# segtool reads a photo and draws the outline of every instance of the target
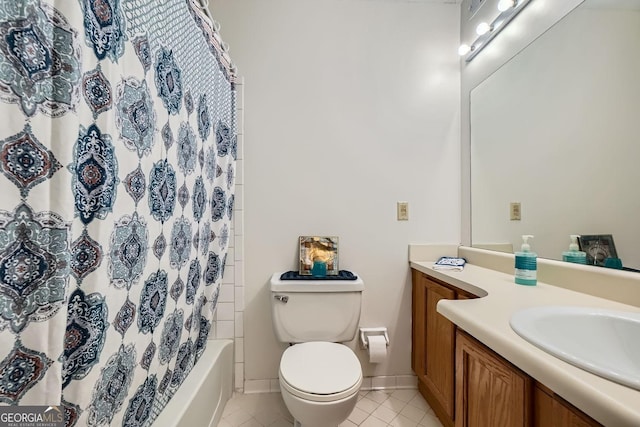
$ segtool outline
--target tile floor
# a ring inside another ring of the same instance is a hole
[[[415,390],[395,390],[361,391],[355,408],[346,421],[342,423],[339,427],[352,427],[356,426],[367,427],[443,427],[422,396]],[[293,418],[287,410],[280,393],[242,394],[234,393],[233,397],[228,401],[223,413],[222,419],[218,427],[291,427],[293,423]]]

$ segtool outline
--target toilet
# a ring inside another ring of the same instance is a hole
[[[272,316],[275,335],[280,342],[292,344],[282,354],[279,369],[279,380],[282,396],[286,406],[295,419],[295,427],[334,427],[346,420],[356,404],[358,393],[363,379],[361,366],[358,358],[350,348],[343,344],[354,339],[358,330],[364,284],[360,277],[355,280],[280,280],[281,273],[275,273],[270,280]]]

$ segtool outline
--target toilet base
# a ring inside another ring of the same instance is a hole
[[[283,399],[287,408],[295,420],[294,427],[336,427],[341,423],[348,418],[357,402],[358,390],[350,396],[336,401],[324,402],[318,402],[306,400],[291,394],[286,391],[281,389]]]

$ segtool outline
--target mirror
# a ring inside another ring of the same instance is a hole
[[[475,88],[471,93],[471,225],[473,246],[520,250],[521,234],[532,234],[531,247],[542,258],[560,259],[569,246],[571,234],[592,235],[612,235],[617,252],[625,267],[640,269],[640,43],[640,0],[586,0]],[[521,220],[510,220],[510,205],[513,201],[521,204]]]

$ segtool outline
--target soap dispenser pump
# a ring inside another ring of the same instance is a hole
[[[587,257],[585,252],[579,250],[579,246],[577,240],[581,236],[577,235],[570,235],[571,243],[568,251],[563,252],[562,257],[563,255],[563,261],[581,264],[586,264],[586,259]]]
[[[515,283],[522,285],[533,286],[537,284],[537,254],[531,250],[528,239],[535,237],[532,235],[522,235],[523,242],[521,247],[521,251],[515,253]]]

